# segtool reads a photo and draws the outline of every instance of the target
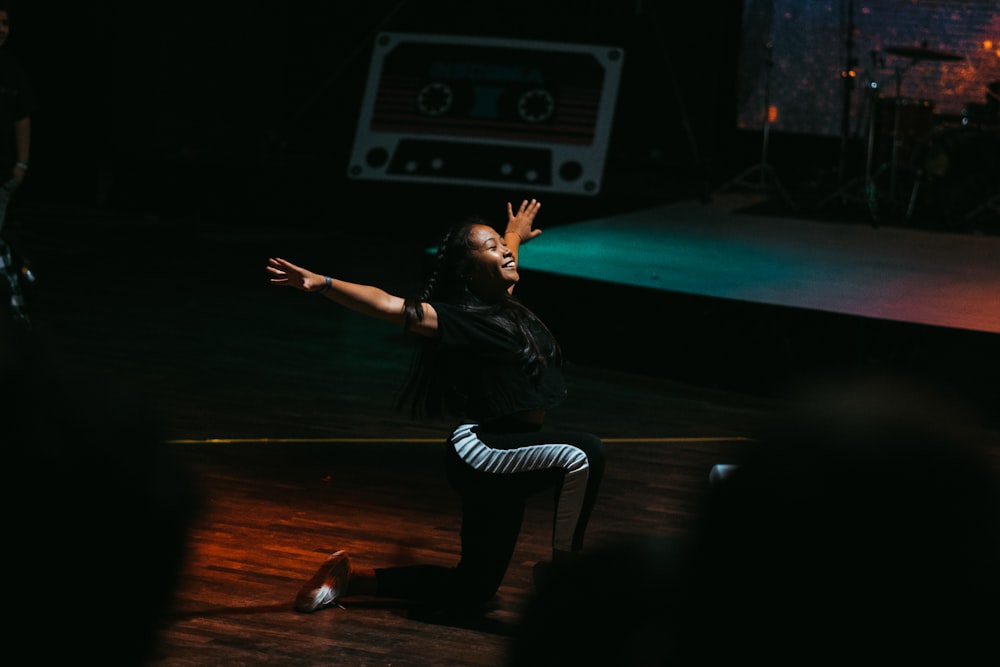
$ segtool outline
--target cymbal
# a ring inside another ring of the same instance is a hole
[[[890,54],[906,57],[916,60],[959,61],[964,59],[964,56],[931,49],[924,47],[897,46],[895,47],[886,47],[885,51]]]

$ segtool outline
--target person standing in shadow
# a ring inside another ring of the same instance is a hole
[[[55,365],[44,337],[4,320],[0,327],[0,435],[8,474],[4,485],[6,565],[9,574],[4,588],[10,601],[5,627],[27,662],[51,663],[68,660],[105,665],[136,667],[153,663],[189,548],[189,534],[205,504],[198,478],[164,438],[158,413],[125,388],[76,374]]]
[[[27,75],[18,58],[10,50],[8,43],[11,29],[10,0],[0,0],[0,268],[9,289],[8,305],[11,317],[20,324],[27,326],[30,322],[21,279],[31,276],[26,267],[18,267],[5,234],[7,211],[14,194],[24,181],[29,165],[31,138],[31,114],[35,107],[35,98]]]

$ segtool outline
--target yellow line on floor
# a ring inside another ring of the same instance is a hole
[[[167,440],[168,444],[231,444],[242,443],[251,444],[280,443],[289,444],[316,443],[320,444],[407,443],[417,444],[432,443],[442,443],[444,438],[212,438],[208,439],[181,439]],[[721,436],[719,437],[643,437],[621,438],[601,438],[605,443],[671,443],[694,442],[730,442],[751,441],[751,438],[739,436]]]

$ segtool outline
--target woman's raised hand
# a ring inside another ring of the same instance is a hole
[[[523,200],[516,214],[510,202],[507,203],[508,215],[508,222],[506,227],[505,234],[517,234],[521,243],[525,243],[541,234],[541,230],[532,228],[533,222],[535,217],[540,209],[541,203],[535,199]]]

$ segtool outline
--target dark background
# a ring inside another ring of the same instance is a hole
[[[377,206],[390,199],[398,210],[411,213],[428,198],[490,203],[533,193],[486,192],[473,188],[351,183],[345,174],[375,36],[379,31],[477,35],[622,46],[627,52],[607,158],[604,188],[598,197],[548,196],[546,203],[564,219],[641,206],[680,195],[699,194],[753,158],[759,139],[750,134],[746,158],[736,150],[736,57],[739,36],[740,2],[696,3],[680,12],[669,2],[331,2],[327,3],[179,2],[16,3],[10,47],[20,53],[32,77],[41,105],[33,120],[35,130],[32,169],[21,198],[168,216],[195,214],[230,221],[258,218],[294,225],[336,225],[336,216],[360,198]]]
[[[432,2],[428,0],[307,2],[92,1],[71,3],[21,0],[14,5],[10,48],[20,54],[34,82],[41,106],[33,118],[32,172],[14,206],[42,202],[131,215],[327,229],[376,222],[435,235],[442,223],[426,209],[448,201],[448,216],[502,211],[503,203],[540,193],[454,185],[350,181],[345,175],[376,34],[383,31],[443,35],[474,35],[622,47],[626,54],[609,142],[602,189],[596,196],[545,194],[547,226],[689,198],[706,199],[744,170],[762,163],[763,132],[740,122],[741,99],[761,82],[747,66],[747,40],[758,38],[743,14],[761,4],[734,0],[684,3],[666,1]],[[847,179],[862,175],[866,137],[781,131],[780,124],[770,132],[766,154],[785,187],[801,200],[821,201]],[[817,113],[834,114],[842,96],[836,82],[816,80],[794,94],[816,99]],[[842,34],[797,38],[807,57],[821,44],[842,46]],[[878,43],[913,43],[901,10],[889,34]],[[954,4],[927,1],[918,9]],[[363,204],[364,216],[345,216]],[[829,2],[831,12],[843,3]]]

